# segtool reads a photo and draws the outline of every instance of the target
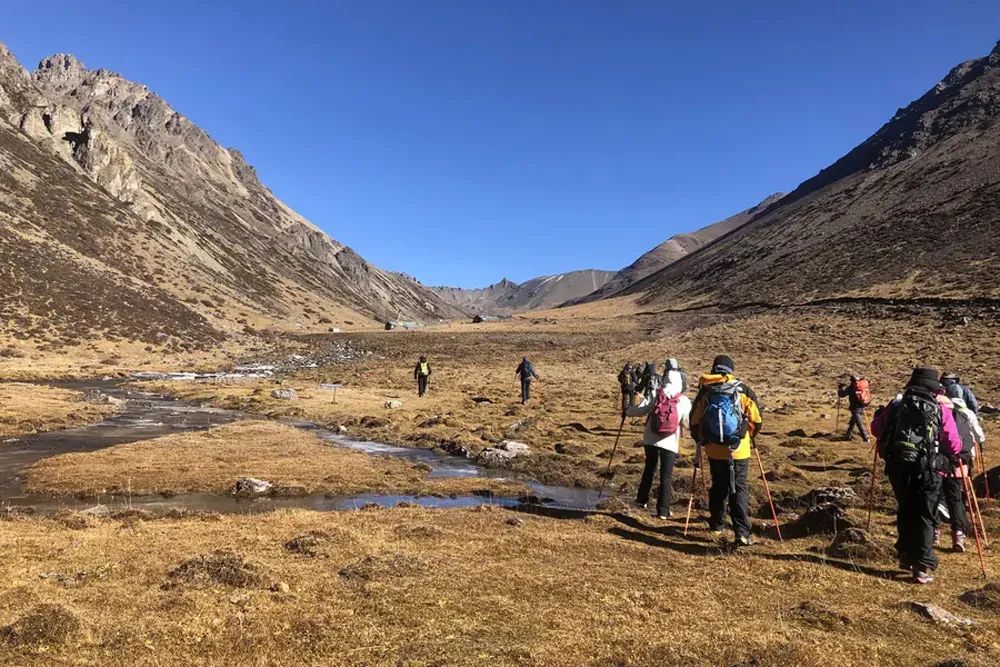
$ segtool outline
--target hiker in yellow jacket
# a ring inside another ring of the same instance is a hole
[[[414,378],[417,382],[418,396],[423,397],[427,390],[431,369],[426,356],[421,356],[414,369]]]
[[[721,532],[724,526],[727,504],[737,547],[750,545],[749,490],[747,476],[754,438],[760,429],[762,422],[758,399],[752,389],[734,377],[735,366],[731,358],[721,354],[714,359],[711,373],[702,376],[697,397],[694,402],[690,419],[690,431],[699,448],[704,448],[708,458],[712,482],[709,494],[709,528],[714,532]]]

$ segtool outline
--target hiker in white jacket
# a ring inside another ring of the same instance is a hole
[[[660,390],[643,400],[639,405],[629,408],[625,412],[626,416],[647,416],[646,420],[643,441],[645,453],[645,465],[637,494],[636,503],[639,507],[647,508],[654,474],[658,463],[660,470],[660,485],[657,498],[656,514],[661,520],[671,516],[672,479],[673,468],[679,451],[679,444],[683,429],[688,428],[691,409],[691,400],[682,393],[683,387],[683,379],[676,360],[671,358],[668,363],[668,369],[664,377],[666,381]],[[676,412],[677,428],[673,432],[665,434],[658,432],[654,410],[659,400],[668,400],[674,402],[673,408]]]

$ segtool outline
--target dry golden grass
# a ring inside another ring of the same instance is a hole
[[[39,432],[71,428],[99,421],[106,415],[114,411],[113,406],[88,404],[82,401],[82,393],[51,387],[18,383],[0,383],[0,438],[15,437]]]
[[[185,433],[113,447],[92,452],[67,454],[44,459],[25,470],[25,485],[30,492],[73,495],[144,495],[202,492],[225,494],[240,477],[253,477],[270,481],[287,493],[325,493],[335,495],[370,493],[417,495],[430,494],[468,494],[476,490],[490,490],[499,495],[516,496],[526,492],[524,484],[476,478],[429,478],[426,468],[398,458],[375,456],[327,444],[315,436],[292,427],[270,422],[248,421],[218,427],[205,432]]]
[[[204,520],[98,521],[78,531],[44,518],[0,523],[0,628],[39,611],[35,632],[12,636],[0,630],[0,661],[5,664],[140,665],[180,664],[303,665],[735,665],[780,666],[929,665],[954,657],[971,666],[992,665],[1000,645],[996,612],[967,606],[956,599],[961,592],[977,587],[971,558],[949,557],[942,584],[921,589],[883,577],[879,568],[858,572],[766,541],[746,554],[724,555],[700,529],[691,539],[681,539],[678,527],[627,516],[595,516],[586,520],[558,520],[487,508],[481,511],[400,509],[328,514],[299,511]],[[935,625],[906,607],[913,600],[930,601],[980,623],[971,631]],[[290,540],[308,535],[309,555]]]

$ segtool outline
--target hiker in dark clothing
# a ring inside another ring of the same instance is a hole
[[[431,373],[432,372],[426,356],[421,356],[414,369],[414,379],[416,380],[418,388],[418,396],[423,397],[426,393]]]
[[[642,370],[640,380],[636,388],[637,393],[641,394],[646,399],[650,399],[660,386],[659,382],[660,378],[656,371],[656,364],[651,361],[646,363]]]
[[[618,376],[618,381],[620,385],[622,398],[622,412],[635,405],[636,390],[631,362],[626,364]]]
[[[956,552],[965,552],[965,537],[969,531],[969,524],[966,512],[966,497],[963,476],[968,476],[974,468],[973,462],[985,438],[977,417],[965,404],[961,385],[953,383],[946,386],[946,399],[939,399],[942,405],[951,410],[962,444],[962,448],[955,467],[943,476],[941,498],[939,505],[943,505],[947,512],[951,530],[952,550]],[[935,529],[935,546],[940,546],[940,528]],[[941,519],[940,511],[936,518]]]
[[[845,436],[847,440],[851,440],[855,427],[865,443],[869,443],[870,438],[866,426],[867,420],[865,410],[871,400],[867,380],[856,375],[851,375],[849,385],[838,384],[838,397],[842,398],[847,397],[849,401],[850,419]]]
[[[960,386],[962,394],[960,397],[964,402],[966,407],[978,415],[980,410],[977,398],[969,387],[961,383],[961,378],[954,373],[942,373],[940,381],[946,390],[952,385]]]
[[[911,570],[914,583],[927,584],[933,581],[932,571],[937,567],[938,561],[933,548],[942,475],[954,468],[952,462],[960,455],[962,444],[952,411],[941,404],[938,397],[943,397],[943,389],[937,372],[934,368],[920,367],[914,369],[903,394],[878,412],[872,422],[872,431],[878,442],[878,452],[886,462],[885,471],[898,504],[896,521],[898,534],[896,548],[901,569]]]
[[[526,404],[530,399],[530,395],[531,383],[533,379],[540,379],[535,370],[533,364],[529,361],[527,357],[524,357],[516,370],[516,375],[520,376],[521,390],[521,403]]]

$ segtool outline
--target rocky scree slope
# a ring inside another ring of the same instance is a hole
[[[583,298],[580,302],[593,301],[611,296],[627,288],[640,280],[673,263],[713,241],[737,229],[783,197],[785,193],[774,193],[756,205],[720,221],[708,225],[693,232],[674,235],[641,256],[634,262],[616,274],[600,288]]]
[[[646,293],[643,302],[669,308],[804,303],[826,300],[927,299],[978,300],[987,304],[1000,304],[1000,275],[997,271],[1000,221],[1000,42],[988,56],[959,65],[927,93],[900,111],[871,137],[739,229],[626,289],[626,293]]]
[[[498,282],[485,288],[469,289],[446,287],[430,288],[447,302],[469,313],[487,315],[502,315],[525,311],[553,308],[569,301],[578,299],[602,287],[616,272],[589,269],[548,276],[537,277],[522,283],[516,283],[505,278]]]
[[[289,209],[264,186],[239,152],[223,148],[145,87],[106,70],[89,70],[69,54],[45,58],[33,74],[21,67],[7,49],[0,44],[0,289],[5,294],[1,321],[16,332],[63,342],[92,337],[161,341],[215,338],[249,325],[318,331],[360,320],[399,317],[424,320],[462,315],[412,279],[376,268]]]

